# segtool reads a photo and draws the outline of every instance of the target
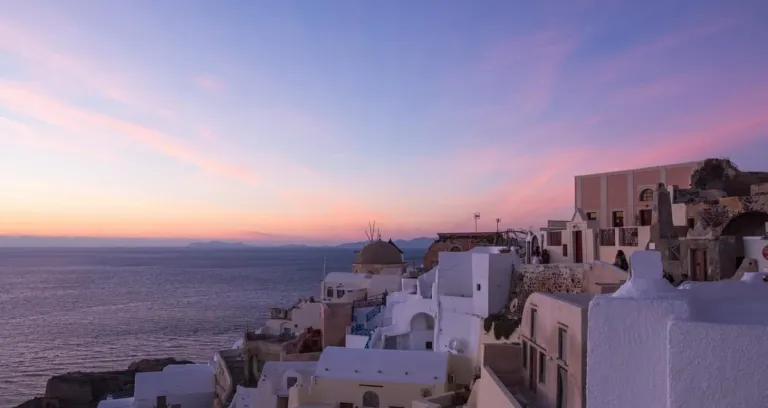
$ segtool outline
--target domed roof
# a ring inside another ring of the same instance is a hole
[[[392,243],[380,240],[376,240],[366,245],[359,253],[356,260],[355,264],[374,265],[399,265],[403,263],[403,260],[399,249]]]

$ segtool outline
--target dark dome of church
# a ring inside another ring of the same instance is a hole
[[[376,240],[366,245],[359,253],[355,263],[369,265],[399,265],[403,263],[401,253],[398,248],[388,241]]]

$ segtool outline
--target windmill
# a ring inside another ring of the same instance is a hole
[[[480,218],[480,214],[479,212],[475,212],[473,217],[474,217],[475,228],[475,232],[478,232],[478,221]]]

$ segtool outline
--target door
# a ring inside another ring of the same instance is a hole
[[[707,268],[707,251],[702,249],[691,249],[691,275],[690,279],[694,281],[706,281],[708,273]]]
[[[639,212],[640,225],[643,226],[650,226],[652,223],[652,210],[650,209],[641,209]]]
[[[574,263],[583,263],[583,236],[582,231],[572,231],[573,249],[573,253]]]
[[[537,361],[535,349],[531,346],[529,353],[529,387],[531,391],[535,394],[537,389]]]

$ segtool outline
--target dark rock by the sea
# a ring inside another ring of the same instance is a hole
[[[131,363],[127,370],[104,372],[75,372],[54,376],[47,381],[45,395],[25,402],[15,408],[95,408],[102,399],[109,395],[116,397],[128,397],[133,396],[135,373],[161,371],[168,365],[181,364],[193,364],[193,362],[184,360],[178,360],[174,358],[165,358],[161,359],[144,359]]]

